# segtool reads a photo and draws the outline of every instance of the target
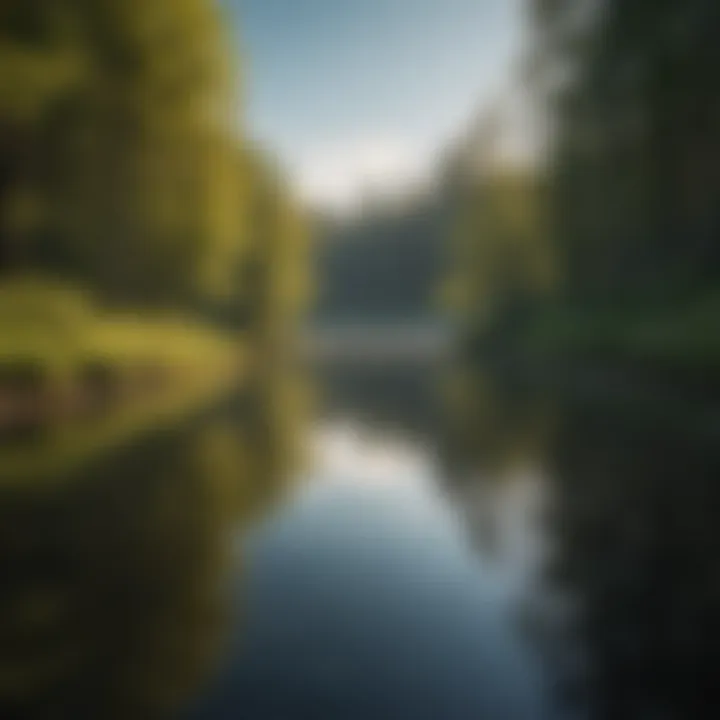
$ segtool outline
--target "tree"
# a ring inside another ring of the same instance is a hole
[[[281,179],[279,172],[268,160],[256,152],[247,154],[252,182],[249,195],[249,242],[237,283],[242,293],[242,302],[246,308],[246,322],[256,335],[261,344],[269,350],[283,346],[310,298],[312,290],[308,261],[310,225],[301,208]]]
[[[111,300],[185,303],[204,293],[228,293],[230,277],[222,273],[242,247],[244,169],[238,161],[237,141],[232,130],[235,83],[218,12],[212,0],[11,0],[0,17],[0,55],[11,60],[12,73],[0,74],[0,121],[10,139],[0,144],[0,191],[4,227],[10,225],[10,201],[22,190],[40,210],[34,226],[21,228],[12,240],[9,229],[3,233],[3,252],[10,259],[12,246],[23,244],[26,265],[47,266],[100,287]],[[34,22],[42,29],[29,34],[26,26]],[[6,270],[17,263],[8,258]],[[21,82],[26,75],[34,82]]]
[[[715,2],[703,0],[657,2],[608,0],[598,3],[573,3],[536,0],[533,5],[544,82],[556,125],[551,184],[553,237],[560,253],[566,258],[566,286],[568,297],[584,301],[603,302],[611,295],[646,299],[688,293],[701,277],[705,286],[718,272],[717,236],[720,231],[718,183],[720,136],[717,129],[718,88],[710,70],[720,59],[714,39],[720,26],[720,10]],[[553,84],[547,79],[561,74],[565,81]]]

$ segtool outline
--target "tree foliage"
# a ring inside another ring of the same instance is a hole
[[[602,301],[610,295],[659,300],[663,297],[687,293],[700,277],[704,286],[717,277],[718,263],[720,142],[718,109],[719,93],[713,70],[720,59],[715,38],[720,25],[720,8],[710,0],[664,0],[660,2],[607,0],[579,10],[574,3],[535,2],[538,43],[544,68],[542,91],[556,121],[550,171],[552,237],[566,261],[565,285],[568,296],[578,301]],[[557,83],[557,67],[565,67],[564,81]]]
[[[537,123],[549,118],[547,138],[535,162],[521,173],[497,162],[497,147],[502,141],[502,129],[494,120],[498,109],[493,107],[473,151],[479,162],[465,178],[459,200],[462,229],[455,253],[464,316],[474,319],[500,316],[530,294],[536,310],[547,300],[593,314],[615,306],[618,326],[628,308],[667,314],[679,302],[688,307],[708,296],[719,279],[720,191],[720,93],[713,70],[720,59],[715,38],[720,27],[720,6],[711,0],[601,0],[597,2],[570,2],[566,0],[532,0],[529,4],[533,30],[524,83],[533,98],[532,112]]]
[[[215,2],[204,0],[6,0],[0,15],[0,272],[43,267],[98,287],[112,300],[143,302],[174,302],[230,293],[233,267],[246,241],[244,206],[249,180],[240,147],[243,143],[231,126],[236,105],[233,65]]]

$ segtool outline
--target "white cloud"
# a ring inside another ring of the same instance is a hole
[[[311,205],[336,211],[347,211],[356,207],[366,193],[393,195],[401,194],[429,180],[432,172],[433,152],[405,138],[379,135],[324,142],[309,148],[290,168],[303,198]]]

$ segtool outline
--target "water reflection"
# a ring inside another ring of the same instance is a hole
[[[599,373],[569,367],[544,376],[496,366],[474,368],[474,375],[454,378],[453,414],[455,431],[447,449],[466,513],[480,535],[487,537],[487,523],[494,523],[497,537],[497,503],[510,494],[521,476],[532,477],[544,498],[539,516],[542,551],[535,554],[538,575],[524,611],[528,628],[540,642],[546,666],[553,677],[559,707],[575,716],[601,718],[708,717],[720,650],[720,574],[716,559],[720,538],[716,520],[720,502],[717,480],[720,464],[717,407],[708,391],[693,392],[693,382],[658,383],[621,368]]]
[[[379,432],[391,432],[413,437],[431,449],[436,445],[441,435],[442,429],[437,382],[441,364],[437,361],[429,361],[421,356],[413,360],[411,357],[399,362],[372,362],[349,358],[336,362],[319,360],[316,365],[316,384],[321,389],[318,410],[326,422],[331,424],[343,417],[351,417],[367,428],[372,428]]]
[[[303,718],[387,719],[701,717],[712,692],[720,638],[717,511],[718,441],[709,397],[676,388],[672,397],[626,375],[600,387],[585,376],[535,377],[504,367],[454,369],[448,382],[437,384],[437,367],[417,362],[387,366],[347,364],[325,369],[310,450],[299,454],[298,432],[306,394],[289,374],[264,378],[248,391],[98,455],[96,445],[81,470],[66,470],[49,483],[42,462],[43,482],[3,483],[0,490],[0,716],[4,718],[189,718],[196,720]],[[23,454],[49,447],[46,440],[23,439]],[[449,412],[441,412],[441,385]]]
[[[221,719],[236,717],[239,709],[249,718],[373,718],[468,719],[477,717],[542,718],[545,706],[540,670],[513,625],[499,569],[478,562],[456,513],[439,484],[437,466],[419,445],[348,421],[318,430],[317,464],[293,503],[254,534],[248,546],[246,629],[238,636],[221,677],[191,717]]]
[[[665,424],[655,411],[609,402],[591,404],[573,396],[563,402],[563,420],[556,433],[552,457],[558,506],[553,525],[561,549],[553,575],[576,594],[581,610],[576,630],[589,655],[588,689],[593,718],[655,717],[682,718],[711,716],[720,656],[720,571],[717,561],[720,539],[717,521],[720,504],[720,440],[710,427],[707,398],[686,410],[678,427],[677,416]]]
[[[276,466],[268,464],[269,448],[283,444],[268,417],[268,392],[260,388],[255,398],[236,398],[223,407],[178,421],[173,429],[157,429],[127,447],[119,447],[87,462],[84,469],[47,481],[6,482],[0,489],[0,715],[4,718],[164,718],[181,709],[214,673],[225,646],[230,619],[237,621],[237,606],[230,611],[229,582],[241,583],[244,571],[233,548],[249,523],[278,499],[284,486]]]

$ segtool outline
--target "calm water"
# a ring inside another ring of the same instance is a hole
[[[320,401],[306,428],[308,452],[291,481],[283,480],[297,430],[277,389],[239,398],[95,459],[83,471],[42,484],[3,488],[0,510],[2,592],[0,678],[3,718],[185,718],[189,720],[324,718],[458,718],[701,717],[714,695],[720,628],[720,578],[715,561],[720,548],[717,429],[708,399],[691,391],[659,403],[657,393],[636,392],[605,378],[604,390],[561,392],[550,383],[521,382],[501,373],[473,377],[459,389],[450,413],[438,411],[438,372],[423,362],[322,367]]]

